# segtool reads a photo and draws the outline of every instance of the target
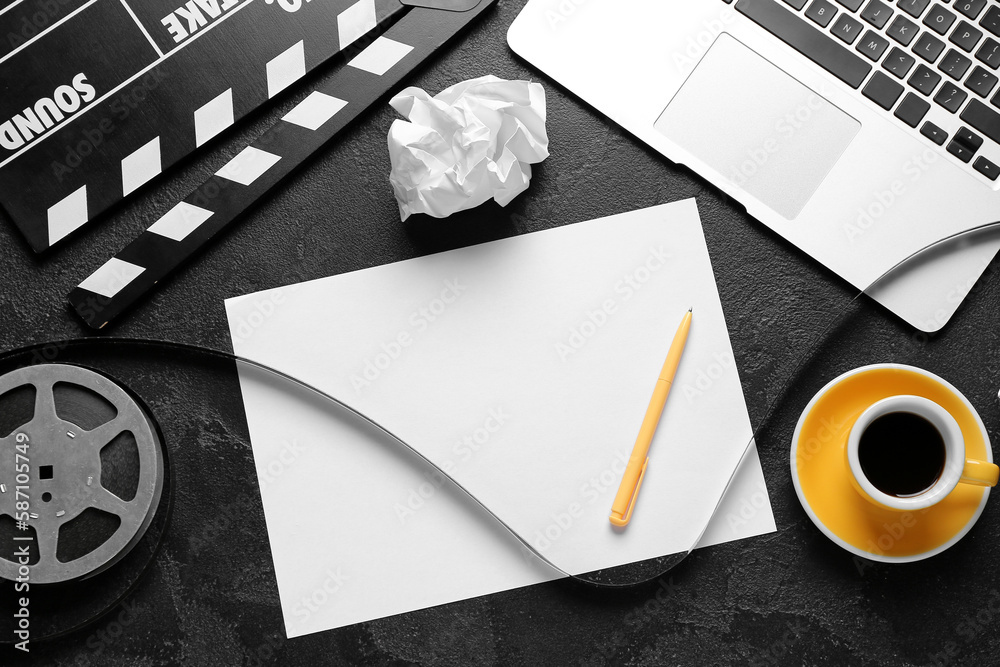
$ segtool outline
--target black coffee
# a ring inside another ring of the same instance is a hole
[[[874,486],[884,493],[899,497],[913,496],[926,490],[936,482],[943,472],[946,454],[943,437],[935,426],[922,416],[908,412],[892,412],[878,417],[865,430],[860,438],[858,454],[863,473]]]

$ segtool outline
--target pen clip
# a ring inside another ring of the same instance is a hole
[[[618,512],[613,511],[609,517],[609,521],[616,526],[623,527],[627,525],[631,519],[632,513],[636,504],[636,500],[649,462],[649,457],[647,457],[644,462],[638,478],[629,500],[625,514],[620,516]]]

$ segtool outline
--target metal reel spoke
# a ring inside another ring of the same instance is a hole
[[[101,450],[119,435],[129,429],[130,425],[136,423],[138,415],[133,412],[120,412],[115,418],[108,422],[83,435],[84,443],[92,449],[95,454],[99,455]]]
[[[136,518],[133,510],[132,503],[124,501],[103,487],[98,488],[91,500],[91,507],[95,508],[116,516],[120,518],[123,526],[128,526],[136,522]]]
[[[58,535],[59,525],[51,525],[41,526],[35,525],[35,530],[39,560],[33,568],[53,569],[57,568],[59,564],[56,556],[58,543]]]
[[[49,421],[58,419],[55,402],[54,389],[55,383],[48,378],[39,378],[31,383],[36,389],[35,401],[34,420],[44,420]]]

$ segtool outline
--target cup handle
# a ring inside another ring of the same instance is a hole
[[[960,481],[962,483],[980,486],[987,486],[992,487],[997,485],[1000,474],[1000,467],[989,462],[972,459],[967,459],[962,474]]]

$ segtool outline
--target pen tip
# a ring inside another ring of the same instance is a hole
[[[688,310],[688,312],[693,312],[693,307],[689,307]]]

